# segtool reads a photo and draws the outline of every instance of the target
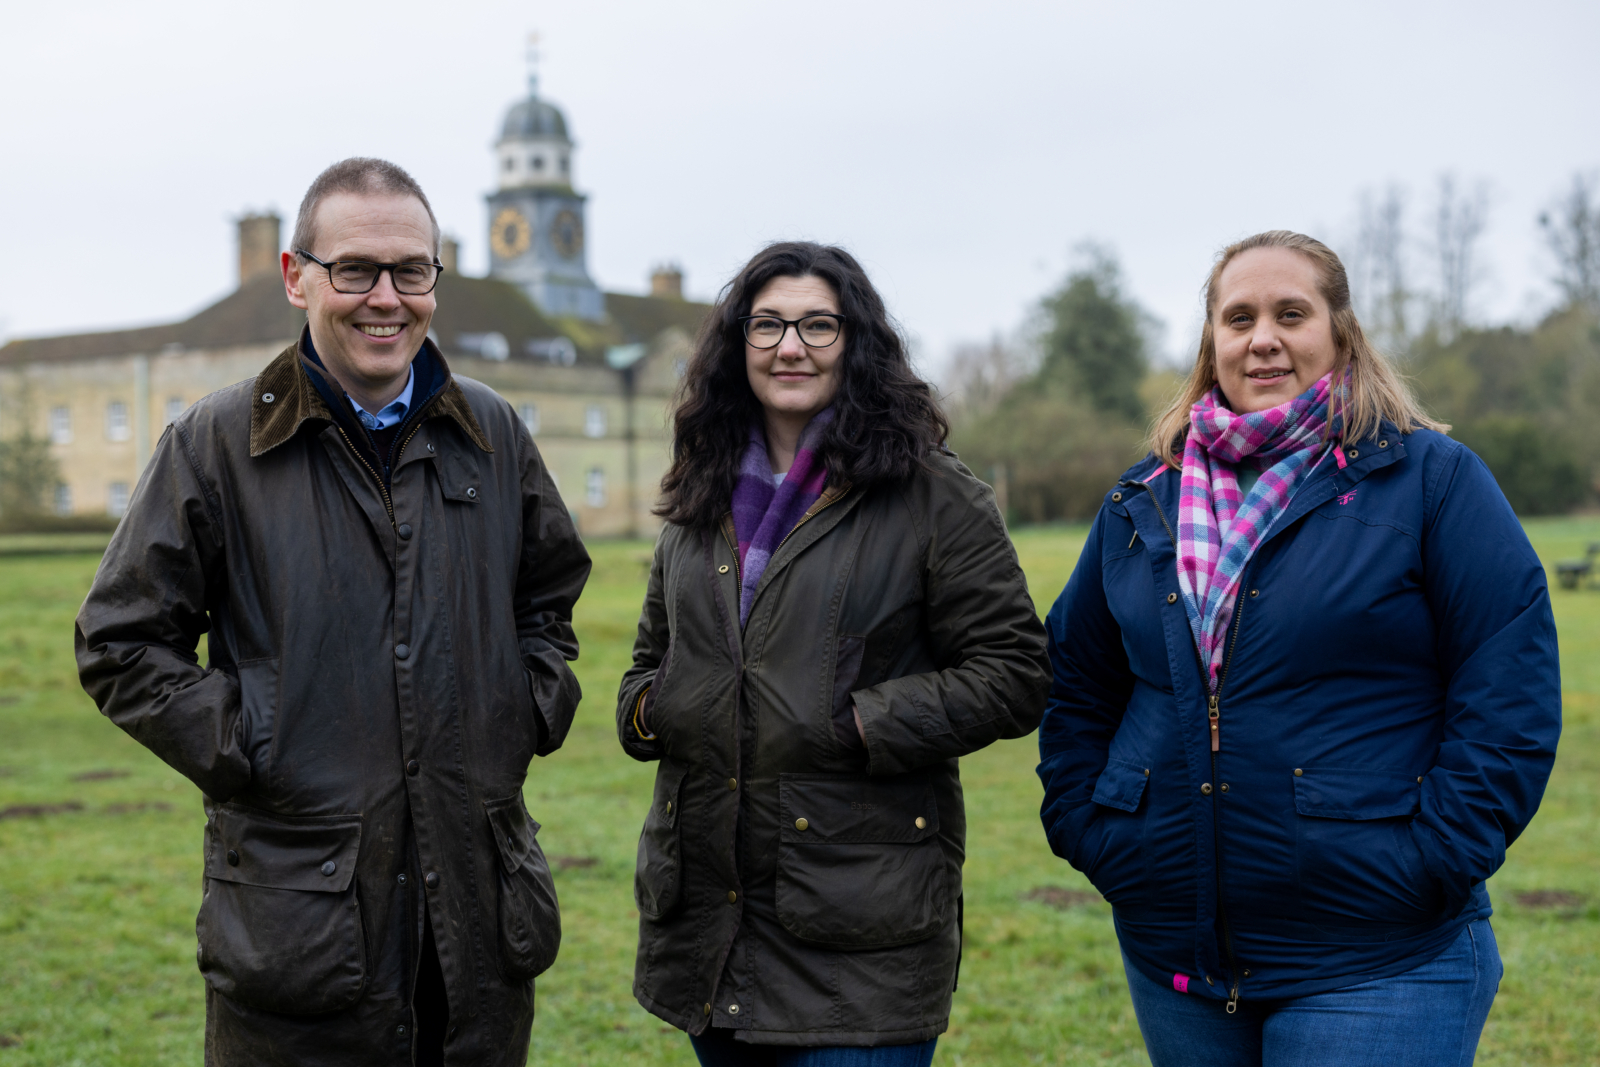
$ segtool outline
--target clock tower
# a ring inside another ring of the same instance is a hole
[[[585,196],[576,193],[572,184],[573,146],[562,111],[539,96],[535,51],[529,44],[529,97],[509,108],[496,147],[498,189],[487,197],[489,212],[490,276],[519,285],[545,314],[597,321],[604,316],[604,298],[586,268]]]

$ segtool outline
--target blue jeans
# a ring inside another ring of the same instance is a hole
[[[870,1047],[858,1046],[804,1047],[763,1045],[734,1041],[733,1030],[709,1027],[702,1036],[689,1038],[702,1067],[929,1067],[933,1058],[937,1037],[921,1043]]]
[[[1153,981],[1124,960],[1132,1000],[1153,1067],[1334,1067],[1392,1067],[1469,1067],[1504,969],[1488,920],[1469,922],[1455,942],[1438,957],[1400,975],[1363,982],[1338,990],[1280,1001],[1239,1001],[1237,1013],[1227,1015],[1224,1001],[1186,994]]]

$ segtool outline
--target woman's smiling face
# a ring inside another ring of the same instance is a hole
[[[1231,409],[1240,414],[1265,410],[1294,399],[1332,371],[1338,355],[1330,308],[1322,295],[1316,267],[1309,258],[1291,249],[1266,247],[1239,253],[1224,269],[1218,281],[1217,299],[1211,323],[1215,347],[1216,379]]]

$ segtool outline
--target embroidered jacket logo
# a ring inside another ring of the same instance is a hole
[[[1352,488],[1352,490],[1337,497],[1338,504],[1342,506],[1349,504],[1357,495],[1358,490]]]

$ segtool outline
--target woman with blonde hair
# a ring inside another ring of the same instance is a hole
[[[1154,1065],[1470,1064],[1501,974],[1485,884],[1536,810],[1553,761],[1561,716],[1556,639],[1543,567],[1486,467],[1422,413],[1394,366],[1368,343],[1352,309],[1345,268],[1327,245],[1300,234],[1273,230],[1231,245],[1218,256],[1205,292],[1206,325],[1186,390],[1155,423],[1147,456],[1105,498],[1074,574],[1046,620],[1054,680],[1041,734],[1044,825],[1053,850],[1087,875],[1112,905],[1134,1007]]]

